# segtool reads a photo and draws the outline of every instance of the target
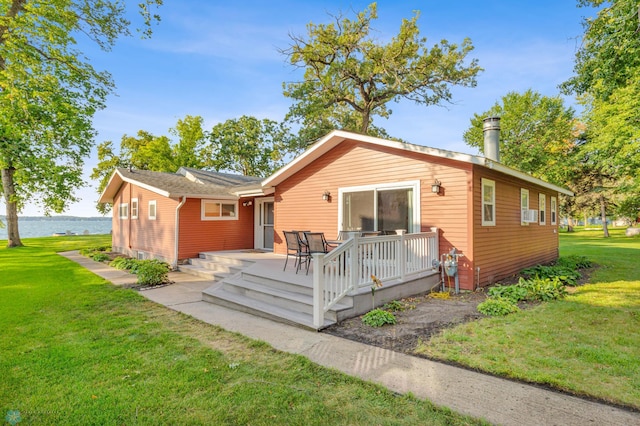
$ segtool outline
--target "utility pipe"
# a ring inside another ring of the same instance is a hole
[[[177,269],[179,249],[179,213],[181,208],[186,202],[186,196],[183,196],[181,202],[177,205],[176,209],[175,220],[175,228],[174,255],[173,270]]]

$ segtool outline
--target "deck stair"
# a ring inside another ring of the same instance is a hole
[[[306,275],[304,270],[296,274],[292,263],[283,273],[283,258],[255,262],[202,253],[199,259],[192,259],[189,265],[181,265],[180,270],[189,273],[196,273],[201,276],[209,275],[214,283],[202,292],[204,301],[278,321],[315,330],[313,323],[312,273]],[[353,300],[346,296],[343,300],[326,313],[323,328],[352,316]]]

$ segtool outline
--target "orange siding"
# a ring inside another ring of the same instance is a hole
[[[124,183],[114,201],[113,229],[112,244],[115,250],[136,258],[139,251],[143,252],[145,258],[151,257],[161,259],[173,264],[175,260],[174,246],[175,238],[175,211],[178,201],[164,197],[150,191],[128,183]],[[120,219],[118,210],[121,203],[129,203],[129,214],[127,219]],[[156,220],[149,220],[149,204],[150,200],[156,200]],[[132,204],[131,199],[138,198],[138,219],[133,219],[131,215]]]
[[[517,273],[524,268],[553,261],[558,258],[558,232],[557,225],[550,225],[550,196],[558,197],[558,193],[514,178],[476,166],[474,182],[475,193],[474,202],[474,219],[473,264],[474,268],[480,267],[480,285],[487,285]],[[481,181],[483,177],[496,181],[496,226],[481,226]],[[546,224],[532,223],[523,226],[520,221],[520,188],[529,189],[529,209],[538,209],[540,192],[546,194]]]
[[[335,148],[277,186],[275,200],[275,253],[285,253],[285,246],[282,231],[295,229],[324,232],[329,240],[335,238],[339,231],[338,208],[338,189],[347,187],[420,180],[420,225],[422,231],[429,231],[432,226],[441,228],[440,237],[441,252],[454,247],[465,253],[470,249],[468,245],[469,225],[468,206],[471,202],[471,166],[463,163],[351,141],[345,141]],[[460,278],[472,282],[472,270],[461,263]],[[441,194],[431,193],[431,185],[436,178],[442,182]],[[322,200],[324,190],[329,190],[332,196],[329,202]]]
[[[238,220],[201,221],[201,200],[189,198],[179,211],[180,222],[179,237],[179,252],[178,259],[197,257],[199,252],[228,250],[251,249],[254,245],[254,206],[242,206],[242,200],[238,200]]]

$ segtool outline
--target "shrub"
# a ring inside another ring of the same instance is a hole
[[[94,261],[99,262],[104,262],[109,260],[110,258],[108,254],[99,252],[95,252],[91,257]]]
[[[490,298],[500,298],[508,300],[515,304],[519,302],[527,299],[528,295],[528,289],[521,285],[523,279],[521,278],[519,283],[515,285],[497,285],[493,287],[489,288],[487,293]]]
[[[536,277],[544,279],[547,278],[559,278],[565,285],[576,285],[577,281],[581,276],[575,267],[571,267],[562,265],[547,266],[539,265],[534,267],[528,268],[522,271],[522,274],[530,278]]]
[[[138,278],[137,283],[143,286],[148,286],[159,285],[168,282],[169,264],[155,260],[139,260],[137,265],[136,272]]]
[[[122,270],[132,271],[133,268],[134,270],[137,262],[139,262],[135,259],[122,257],[117,257],[112,261],[110,262],[110,266],[111,266],[117,269]]]
[[[382,309],[392,312],[402,311],[406,310],[406,308],[405,304],[399,301],[395,300],[393,300],[383,305]]]
[[[362,322],[366,325],[373,327],[380,327],[386,324],[396,324],[397,321],[395,316],[391,312],[378,308],[370,311],[362,317]]]
[[[587,257],[579,255],[569,255],[571,256],[560,257],[556,263],[557,265],[573,269],[581,269],[590,268],[593,264]]]
[[[503,298],[499,297],[490,298],[481,303],[477,306],[477,310],[481,313],[485,315],[492,316],[502,316],[510,314],[519,311],[519,309],[517,305],[508,299]]]
[[[541,278],[537,277],[530,280],[525,280],[521,279],[519,285],[523,286],[528,292],[527,300],[540,301],[546,301],[555,300],[564,297],[567,293],[566,287],[560,277],[548,278]]]

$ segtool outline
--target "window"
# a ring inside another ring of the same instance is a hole
[[[131,218],[133,219],[137,219],[138,217],[138,199],[136,198],[132,198],[131,203]]]
[[[219,200],[202,200],[201,209],[201,220],[237,220],[237,201]]]
[[[552,196],[550,199],[550,203],[551,213],[550,211],[551,217],[551,225],[556,225],[557,223],[557,198]]]
[[[521,223],[524,225],[529,223],[525,221],[529,208],[529,190],[521,188]]]
[[[546,198],[545,194],[540,193],[539,196],[539,224],[541,225],[545,225],[546,223]]]
[[[377,231],[394,234],[396,230],[402,229],[409,233],[418,231],[419,215],[417,207],[419,201],[415,198],[419,195],[419,181],[390,184],[381,184],[373,186],[343,188],[339,188],[339,231]]]
[[[156,220],[156,200],[150,200],[148,204],[148,214],[149,220]]]
[[[496,223],[495,218],[495,181],[483,178],[481,181],[482,183],[482,226],[495,226]]]
[[[119,218],[122,219],[127,219],[128,217],[128,203],[121,203],[119,207]]]

